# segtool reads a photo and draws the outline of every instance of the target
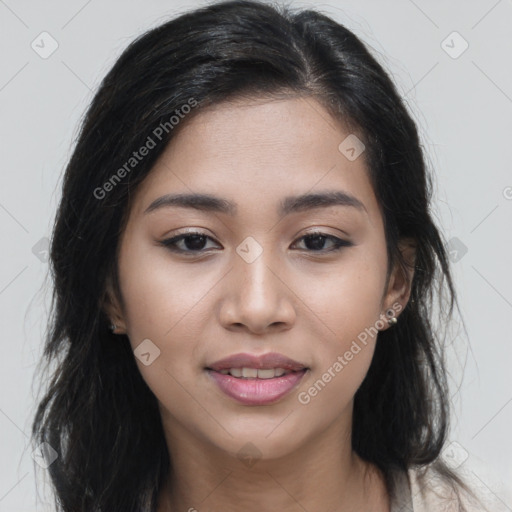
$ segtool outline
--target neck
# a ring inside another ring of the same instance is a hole
[[[279,458],[265,458],[241,459],[195,437],[189,432],[180,431],[178,436],[173,435],[166,429],[167,445],[171,447],[170,454],[172,470],[166,485],[160,492],[158,512],[193,511],[204,512],[222,510],[226,512],[273,510],[284,512],[303,512],[307,510],[329,510],[335,512],[361,510],[376,512],[389,512],[389,499],[382,474],[373,466],[360,459],[351,449],[350,432],[341,432],[333,427],[293,452]]]

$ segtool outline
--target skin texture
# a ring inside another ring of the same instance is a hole
[[[382,216],[368,177],[364,155],[351,162],[337,149],[348,133],[312,98],[228,102],[203,111],[183,125],[137,192],[120,243],[118,266],[122,301],[113,298],[108,310],[120,333],[127,333],[134,350],[146,338],[160,348],[160,356],[147,366],[136,360],[142,376],[158,400],[174,473],[160,495],[159,512],[195,509],[202,511],[268,510],[389,511],[389,502],[381,474],[351,452],[351,430],[353,398],[369,367],[378,337],[370,337],[350,362],[307,404],[299,403],[298,394],[308,390],[350,347],[359,334],[383,319],[388,308],[402,309],[407,303],[412,275],[405,275],[397,265],[386,284],[387,256]],[[257,355],[278,351],[310,368],[297,388],[274,404],[259,406],[243,405],[222,393],[206,372],[205,366],[240,351]],[[347,206],[329,206],[281,216],[276,211],[283,197],[338,189],[357,197],[365,206],[362,210]],[[178,207],[166,207],[143,213],[154,200],[166,194],[193,192],[215,195],[236,203],[238,212],[233,216]],[[209,236],[194,254],[190,248],[198,247],[181,239],[177,246],[192,255],[179,255],[159,243],[182,233],[190,227]],[[249,264],[235,250],[248,237],[253,237],[262,249],[261,255]],[[334,252],[331,240],[306,242],[302,237],[315,230],[353,243]],[[250,463],[239,458],[243,449],[254,451],[255,460]],[[378,324],[380,331],[389,327],[385,321]]]

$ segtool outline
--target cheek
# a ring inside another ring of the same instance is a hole
[[[326,346],[338,350],[342,350],[353,339],[366,329],[374,325],[382,313],[381,303],[385,281],[385,261],[378,261],[376,257],[371,256],[371,251],[354,251],[351,255],[329,269],[315,272],[303,272],[305,276],[294,279],[293,290],[306,306],[303,310],[306,320],[310,325],[315,322],[322,333]]]
[[[333,421],[350,405],[357,390],[365,378],[371,363],[377,340],[378,331],[383,325],[380,320],[378,295],[355,285],[353,289],[347,286],[341,289],[354,291],[345,295],[339,293],[330,297],[326,294],[322,299],[324,303],[324,314],[319,315],[321,328],[318,332],[314,350],[316,363],[309,375],[297,391],[297,402],[307,411],[306,420],[315,423],[322,417],[322,425]],[[357,283],[357,276],[353,275],[353,279]]]
[[[190,269],[184,270],[184,266],[170,265],[164,251],[145,248],[140,244],[127,244],[126,249],[122,251],[119,263],[119,277],[125,306],[124,317],[131,346],[137,356],[139,346],[149,347],[144,351],[150,353],[149,364],[145,364],[142,358],[135,357],[135,361],[144,380],[160,402],[165,404],[171,410],[189,411],[190,403],[190,396],[185,390],[190,379],[190,365],[198,361],[194,352],[203,323],[209,318],[201,308],[201,300],[213,284],[197,278],[197,270]]]
[[[321,278],[322,286],[312,286],[311,280],[304,283],[300,292],[307,298],[306,302],[310,309],[305,308],[310,331],[315,331],[315,355],[316,365],[297,393],[298,402],[315,416],[315,411],[326,420],[335,418],[350,402],[365,377],[372,360],[378,332],[384,325],[382,321],[380,305],[385,281],[385,261],[372,257],[372,251],[368,251],[366,255],[359,253],[339,267],[336,272],[330,272],[328,278]]]
[[[197,315],[200,310],[197,306],[214,282],[209,283],[207,276],[198,280],[197,269],[192,265],[170,263],[166,250],[140,244],[131,244],[127,241],[126,250],[121,252],[119,263],[119,271],[121,290],[125,305],[124,315],[130,339],[134,342],[140,339],[149,338],[165,342],[184,324],[190,324],[189,315]]]

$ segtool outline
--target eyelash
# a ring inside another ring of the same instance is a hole
[[[169,239],[163,240],[159,243],[171,251],[182,254],[189,254],[191,255],[204,253],[207,251],[201,250],[184,250],[176,247],[176,243],[182,240],[198,236],[215,241],[214,239],[202,232],[188,232],[176,236]],[[309,252],[325,254],[326,253],[338,252],[343,248],[353,246],[354,244],[350,242],[328,234],[318,231],[310,232],[296,240],[296,242],[310,237],[311,238],[322,237],[332,241],[334,243],[334,247],[330,249],[322,249],[317,251],[305,249]]]

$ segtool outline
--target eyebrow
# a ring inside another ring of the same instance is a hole
[[[358,210],[367,212],[366,208],[362,202],[354,196],[344,191],[325,191],[327,192],[309,193],[297,196],[290,196],[285,198],[281,201],[278,213],[282,216],[318,208],[336,206],[344,206],[353,207]],[[168,194],[160,197],[153,201],[143,213],[146,214],[165,207],[177,207],[188,208],[202,211],[222,213],[234,216],[237,211],[237,205],[225,199],[206,194],[196,193],[189,194]]]

